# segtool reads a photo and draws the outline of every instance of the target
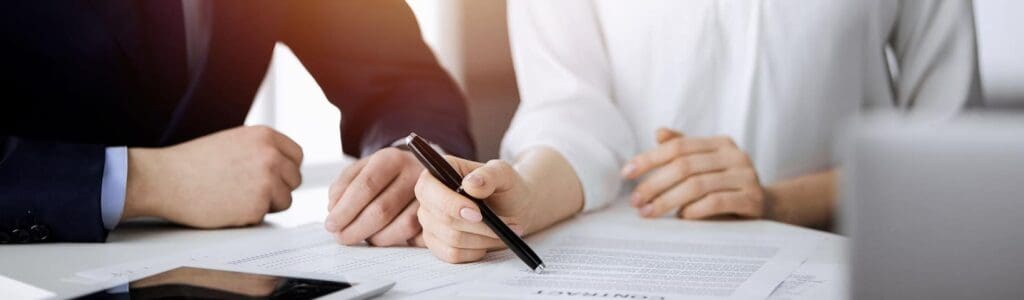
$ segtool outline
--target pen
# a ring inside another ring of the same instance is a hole
[[[405,140],[405,144],[432,175],[451,189],[474,202],[478,207],[482,216],[482,220],[503,242],[511,250],[536,273],[541,273],[545,267],[539,256],[516,234],[481,200],[467,194],[461,187],[462,177],[440,154],[435,151],[426,140],[412,132]]]

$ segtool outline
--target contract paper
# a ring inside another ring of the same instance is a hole
[[[814,299],[818,300],[839,299],[844,299],[844,290],[840,284],[840,279],[842,272],[841,267],[837,264],[813,263],[805,263],[796,270],[775,289],[768,299],[773,300],[783,300]]]
[[[0,296],[7,299],[45,299],[57,296],[53,293],[2,275],[0,275]]]
[[[429,250],[421,248],[374,248],[362,246],[340,246],[320,225],[312,224],[286,230],[262,238],[228,242],[219,246],[197,251],[181,258],[134,264],[79,273],[81,277],[108,281],[114,278],[127,276],[138,277],[157,270],[163,270],[182,265],[217,268],[263,270],[275,273],[302,273],[328,275],[337,278],[369,278],[396,281],[392,292],[408,295],[434,288],[468,280],[477,277],[486,266],[493,265],[515,257],[509,251],[492,252],[480,262],[465,264],[448,264],[433,257]]]
[[[535,274],[508,262],[503,265],[504,269],[479,283],[469,286],[461,295],[519,298],[554,298],[577,299],[589,298],[630,299],[765,299],[795,269],[800,265],[817,245],[818,239],[771,240],[755,235],[734,235],[727,238],[679,232],[678,228],[672,232],[642,227],[619,227],[601,228],[593,227],[556,238],[554,242],[543,246],[540,252],[547,267],[543,273]]]

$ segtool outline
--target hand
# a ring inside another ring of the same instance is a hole
[[[146,216],[157,217],[188,226],[203,228],[214,228],[250,225],[260,223],[266,213],[286,210],[291,205],[291,192],[301,184],[301,176],[299,170],[303,156],[301,147],[285,136],[267,127],[251,126],[224,130],[177,145],[165,148],[131,148],[128,153],[129,163],[125,208],[122,219]]]
[[[622,175],[629,179],[635,179],[644,174],[648,174],[636,187],[631,197],[631,203],[644,217],[657,217],[675,209],[679,218],[698,219],[734,215],[747,218],[760,218],[764,213],[765,194],[750,159],[729,137],[685,137],[680,133],[663,128],[657,131],[659,146],[652,150],[634,157],[622,170]]]
[[[128,178],[124,212],[122,220],[138,217],[157,217],[185,225],[203,228],[212,228],[258,224],[266,213],[287,210],[292,204],[292,192],[303,180],[298,168],[302,163],[302,148],[286,136],[262,125],[228,129],[172,146],[161,148],[128,148]]]
[[[410,152],[392,148],[385,148],[368,157],[363,158],[345,169],[328,191],[328,215],[325,221],[325,229],[333,234],[339,243],[349,245],[361,243],[365,241],[377,246],[399,246],[408,245],[410,240],[422,231],[416,215],[419,203],[414,200],[413,189],[423,167]]]
[[[416,196],[421,205],[418,211],[419,220],[423,227],[423,241],[435,256],[448,263],[460,263],[481,260],[489,250],[501,249],[505,246],[492,230],[484,224],[478,207],[473,201],[454,192],[427,172],[422,172],[415,188]],[[484,199],[488,206],[514,231],[521,236],[525,233],[532,219],[529,207],[530,192],[519,173],[506,162],[498,160],[489,161],[486,165],[449,156],[448,160],[460,174],[470,173],[463,179],[462,188],[470,195],[479,199]]]

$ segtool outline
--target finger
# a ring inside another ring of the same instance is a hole
[[[274,142],[277,147],[283,154],[297,165],[301,165],[304,156],[302,148],[298,144],[288,137],[281,133],[275,130],[272,130],[272,138]]]
[[[396,246],[402,246],[411,244],[411,241],[423,231],[417,216],[417,212],[419,205],[417,201],[413,200],[395,219],[381,230],[369,238],[368,241],[371,245],[387,247]]]
[[[701,153],[690,155],[680,156],[664,166],[653,171],[637,185],[631,197],[631,203],[635,208],[645,204],[670,188],[689,177],[699,174],[725,170],[728,166],[726,161],[724,161],[716,151],[709,153]]]
[[[328,204],[328,211],[331,211],[343,194],[346,189],[351,183],[370,159],[360,159],[351,165],[345,168],[329,189],[328,196],[329,203]]]
[[[663,127],[656,130],[656,135],[657,143],[660,144],[665,142],[674,138],[683,137],[683,133],[671,129],[669,128]]]
[[[428,173],[424,171],[417,182],[415,190],[415,196],[423,207],[436,213],[447,216],[454,219],[460,219],[472,222],[479,222],[483,219],[475,203],[452,190],[432,176]]]
[[[692,202],[712,192],[722,191],[737,190],[744,186],[746,181],[743,175],[738,172],[727,171],[723,172],[708,173],[690,177],[658,196],[652,201],[644,205],[640,208],[640,214],[645,217],[656,217],[664,215],[668,211],[675,210]]]
[[[423,237],[423,233],[422,232],[418,234],[413,238],[408,241],[408,244],[415,247],[426,247],[426,245]]]
[[[661,166],[680,156],[714,151],[718,148],[728,144],[716,138],[687,138],[681,137],[669,140],[659,145],[654,149],[636,156],[622,169],[622,176],[630,179],[634,179],[650,170]]]
[[[412,201],[414,197],[412,190],[416,179],[411,178],[415,172],[405,172],[392,181],[390,185],[364,208],[353,221],[342,229],[339,234],[339,239],[343,244],[350,245],[360,243],[379,231],[393,221]],[[403,240],[413,237],[410,235],[401,239]]]
[[[469,222],[451,217],[441,212],[433,211],[429,209],[421,208],[425,213],[419,214],[419,219],[425,231],[432,227],[445,227],[460,231],[474,234],[494,239],[498,239],[497,234],[485,224],[481,222]],[[523,226],[505,217],[498,217],[503,222],[514,232],[519,236],[523,236],[524,232]]]
[[[442,241],[447,245],[459,248],[470,249],[499,249],[504,246],[501,241],[487,227],[480,224],[475,224],[475,230],[467,231],[453,225],[452,221],[444,215],[435,215],[428,211],[424,210],[420,215],[420,221],[424,229],[423,231]],[[486,232],[491,234],[489,235],[479,234],[474,232]]]
[[[484,164],[477,162],[460,158],[455,156],[449,155],[444,155],[444,157],[449,163],[459,174],[463,176],[478,168]]]
[[[741,191],[732,191],[728,192],[717,192],[711,193],[700,199],[684,207],[679,211],[678,215],[685,219],[700,219],[711,218],[717,216],[733,214],[748,218],[757,218],[761,216],[763,211],[762,203],[755,194],[757,192]]]
[[[461,231],[447,227],[441,227],[427,232],[432,235],[449,246],[464,249],[474,249],[493,250],[505,248],[501,240],[494,237],[490,237],[468,232]]]
[[[371,159],[356,177],[353,181],[351,185],[347,187],[335,207],[331,210],[325,223],[325,228],[330,232],[336,232],[349,225],[367,205],[373,199],[399,175],[399,168],[396,161],[376,159]]]
[[[506,162],[501,160],[491,160],[484,165],[470,172],[464,179],[462,183],[463,190],[468,194],[478,199],[485,199],[496,193],[504,192],[510,189],[514,186],[514,179],[517,174],[513,167]]]
[[[426,245],[436,257],[443,261],[450,263],[462,263],[476,261],[481,259],[486,255],[487,251],[484,249],[462,249],[449,246],[428,232],[424,233],[424,241]]]
[[[292,200],[291,190],[293,190],[288,183],[286,183],[283,179],[279,179],[277,183],[271,188],[271,200],[269,208],[269,212],[271,213],[283,211],[290,207]]]
[[[280,175],[283,181],[293,190],[297,188],[301,185],[302,180],[300,166],[289,160],[281,159],[276,165],[276,170]]]

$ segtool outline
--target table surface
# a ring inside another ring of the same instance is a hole
[[[288,211],[268,215],[263,224],[255,227],[215,230],[204,230],[190,229],[159,222],[134,222],[122,225],[112,232],[106,243],[84,244],[61,243],[57,244],[12,245],[0,246],[0,274],[63,295],[82,291],[83,285],[62,279],[74,277],[77,272],[118,264],[140,261],[150,258],[182,252],[234,239],[249,237],[313,222],[322,222],[326,216],[327,187],[312,187],[298,189],[293,195],[293,205]],[[741,222],[690,222],[687,226],[698,229],[702,226],[715,226],[715,230],[782,235],[820,236],[824,242],[809,259],[807,263],[830,263],[846,265],[846,238],[832,234],[769,221],[745,221]],[[564,223],[539,234],[532,236],[527,240],[543,239],[546,235],[571,222]],[[450,294],[450,289],[441,289],[430,291],[431,295]],[[632,213],[623,211],[619,214]]]

